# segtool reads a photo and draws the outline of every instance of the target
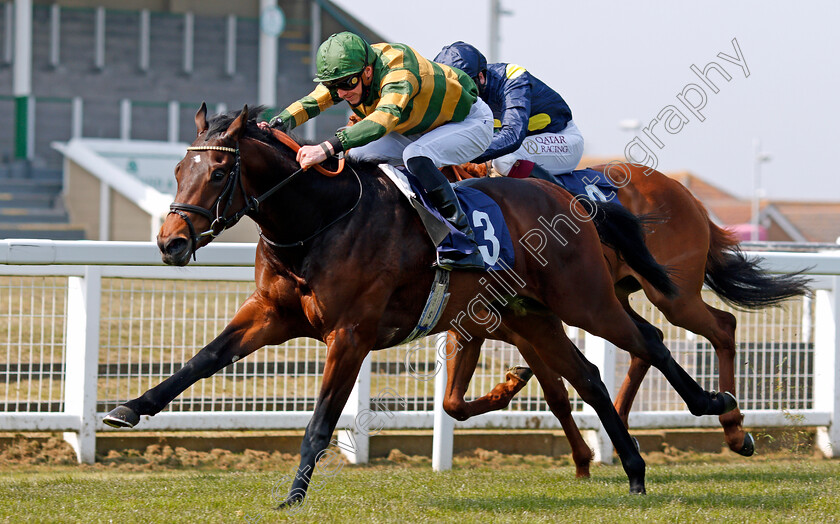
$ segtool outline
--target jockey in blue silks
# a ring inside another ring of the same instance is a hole
[[[443,48],[433,61],[460,69],[474,80],[479,89],[480,96],[493,111],[495,131],[490,147],[473,162],[480,163],[491,161],[494,169],[502,175],[516,178],[535,177],[555,181],[553,175],[569,173],[577,166],[583,154],[584,140],[573,120],[570,108],[560,95],[522,67],[514,64],[497,63],[487,64],[486,58],[472,45],[459,41]]]

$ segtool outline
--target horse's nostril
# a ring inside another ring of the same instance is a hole
[[[183,254],[184,252],[189,246],[187,239],[176,237],[170,239],[164,243],[159,241],[158,244],[162,254],[173,257],[177,257]]]

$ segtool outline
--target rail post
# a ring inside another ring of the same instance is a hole
[[[362,365],[355,384],[347,403],[346,408],[353,414],[353,422],[351,427],[338,431],[338,447],[347,458],[350,463],[357,464],[369,463],[369,450],[370,434],[360,415],[370,413],[371,371],[371,359],[372,353],[368,353]]]
[[[585,355],[587,359],[597,366],[600,371],[602,381],[605,385],[612,399],[615,393],[615,375],[616,359],[615,355],[616,349],[614,345],[603,339],[587,333],[585,337]],[[586,430],[582,432],[583,438],[594,451],[594,461],[610,465],[613,461],[613,445],[599,419],[597,430]],[[595,413],[593,408],[587,404],[584,404],[584,413]]]
[[[434,378],[433,437],[432,466],[434,471],[442,471],[451,470],[452,464],[454,441],[454,426],[455,420],[446,413],[443,407],[443,402],[446,394],[448,349],[447,344],[448,338],[447,331],[436,335],[436,374]]]
[[[821,289],[816,291],[815,313],[814,358],[814,409],[818,411],[826,411],[830,413],[830,426],[817,428],[816,445],[824,455],[831,458],[840,456],[840,375],[836,367],[840,362],[840,337],[838,337],[837,327],[840,320],[840,298],[837,293],[840,289],[840,277],[834,276],[829,279],[831,283],[830,289]]]
[[[101,301],[101,268],[97,266],[85,266],[85,277],[69,277],[68,281],[65,364],[65,412],[78,418],[78,431],[63,433],[64,440],[71,444],[80,463],[92,464],[95,459],[98,362]]]

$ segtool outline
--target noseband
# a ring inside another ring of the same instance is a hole
[[[262,194],[255,197],[247,195],[242,181],[241,171],[240,152],[238,147],[209,146],[189,146],[186,151],[219,151],[234,154],[235,159],[224,188],[210,209],[191,204],[172,202],[169,214],[177,214],[185,221],[189,229],[192,255],[195,261],[199,241],[205,237],[215,238],[228,228],[233,226],[244,216],[250,216],[259,211],[260,204],[303,172],[302,167]],[[328,225],[321,228],[304,240],[290,244],[281,244],[270,241],[260,233],[261,237],[274,247],[296,247],[313,238],[355,210],[361,200],[362,194],[362,185],[358,174],[353,170],[359,184],[359,196],[355,204],[350,209]],[[187,212],[197,213],[211,222],[208,230],[197,233]],[[237,186],[245,199],[245,206],[228,218],[227,214],[233,202]],[[316,164],[315,168],[328,176],[335,176],[343,170],[344,163],[342,158],[338,170],[334,172],[327,171]],[[288,141],[280,140],[287,145],[293,144],[295,150],[301,147],[289,137],[285,136]]]

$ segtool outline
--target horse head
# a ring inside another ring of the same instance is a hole
[[[164,262],[171,265],[186,265],[195,252],[247,215],[258,223],[263,241],[276,248],[301,246],[353,211],[362,197],[361,179],[353,169],[349,175],[343,171],[343,161],[337,162],[338,170],[330,171],[320,166],[313,168],[321,174],[306,173],[295,160],[299,146],[291,137],[262,130],[250,115],[247,104],[239,114],[220,115],[207,122],[206,105],[202,104],[195,117],[197,136],[175,169],[177,188],[175,200],[158,234],[158,244]],[[250,114],[257,115],[263,110],[260,105]],[[267,207],[261,204],[269,198],[273,199]]]
[[[240,158],[240,142],[247,124],[249,114],[247,104],[224,130],[210,129],[206,116],[206,104],[202,104],[195,117],[197,135],[184,157],[175,168],[177,191],[174,202],[158,233],[157,242],[164,262],[171,265],[186,265],[196,250],[208,243],[250,211],[243,182]]]

